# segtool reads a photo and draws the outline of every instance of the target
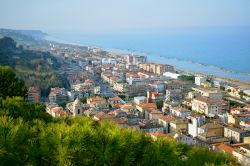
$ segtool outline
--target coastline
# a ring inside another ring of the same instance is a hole
[[[128,49],[108,48],[103,48],[102,46],[88,45],[80,43],[71,42],[59,39],[48,35],[43,39],[49,42],[53,42],[57,43],[64,44],[79,46],[87,46],[91,48],[99,48],[105,51],[110,52],[116,53],[121,55],[134,53],[133,54],[145,55],[148,57],[148,61],[152,63],[167,64],[173,65],[178,71],[181,71],[185,73],[194,74],[192,75],[198,74],[211,77],[213,78],[220,79],[224,81],[236,84],[240,86],[249,87],[250,89],[250,73],[246,72],[247,73],[241,73],[225,69],[225,68],[218,66],[205,64],[197,62],[190,60],[183,60],[178,58],[161,55],[152,53],[148,53],[144,51],[140,51]],[[194,67],[191,67],[191,70],[186,68],[185,69],[185,65],[189,65]],[[197,70],[199,68],[203,68],[203,70]],[[234,78],[234,76],[239,76],[238,78]],[[196,69],[196,70],[192,70],[192,69]],[[215,71],[214,73],[211,71]],[[225,76],[222,75],[227,75]],[[246,79],[243,78],[248,78]]]

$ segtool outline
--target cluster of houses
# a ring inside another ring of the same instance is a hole
[[[148,63],[146,56],[131,55],[125,56],[109,55],[111,56],[93,59],[89,62],[77,65],[69,63],[65,65],[63,70],[69,81],[71,90],[67,90],[63,88],[51,88],[49,96],[49,101],[46,105],[46,111],[53,116],[58,118],[68,116],[86,116],[100,122],[108,120],[122,127],[130,128],[133,130],[140,130],[151,136],[155,140],[160,139],[174,139],[178,142],[201,147],[207,147],[212,150],[223,152],[233,156],[242,164],[250,165],[250,107],[247,103],[249,100],[249,90],[243,89],[239,87],[217,79],[209,79],[204,76],[199,75],[195,76],[194,82],[186,80],[179,79],[180,73],[176,72],[173,66]],[[98,76],[103,81],[111,87],[117,96],[107,98],[100,94],[100,88],[90,75]],[[228,96],[246,103],[241,107],[231,106]],[[38,98],[33,96],[35,89],[30,88],[30,100]],[[65,108],[61,107],[55,103],[66,102]],[[91,53],[96,54],[101,51],[92,49]],[[86,101],[81,100],[86,97]]]

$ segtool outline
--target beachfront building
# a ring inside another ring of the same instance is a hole
[[[146,71],[151,72],[155,74],[161,75],[166,72],[172,72],[174,71],[174,67],[171,65],[166,64],[162,65],[164,64],[147,63],[145,64],[140,64],[139,67]]]
[[[166,72],[162,74],[164,75],[163,76],[173,79],[179,79],[177,78],[181,75],[176,73],[170,72]]]
[[[136,65],[143,64],[141,63],[146,63],[147,61],[147,56],[141,55],[136,55],[130,54],[126,56],[126,60],[127,64]]]
[[[199,86],[201,86],[202,83],[206,82],[207,78],[206,77],[196,76],[195,79],[195,84]]]

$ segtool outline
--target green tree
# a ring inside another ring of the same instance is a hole
[[[17,78],[15,73],[14,73],[10,67],[6,66],[0,66],[0,98],[4,98],[5,99],[8,95],[9,97],[16,96],[26,97],[27,93],[27,89],[25,86],[25,85],[24,81]]]
[[[160,100],[156,102],[157,108],[160,109],[164,106],[163,105],[164,101],[162,100]]]
[[[183,81],[189,81],[193,83],[195,82],[195,76],[190,75],[192,76],[186,75],[182,75],[177,78]]]

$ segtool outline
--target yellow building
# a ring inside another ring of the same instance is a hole
[[[202,86],[206,88],[212,87],[212,83],[205,81],[207,82],[202,82],[201,85]]]
[[[187,131],[188,129],[188,122],[180,119],[170,122],[170,133],[173,132]]]

